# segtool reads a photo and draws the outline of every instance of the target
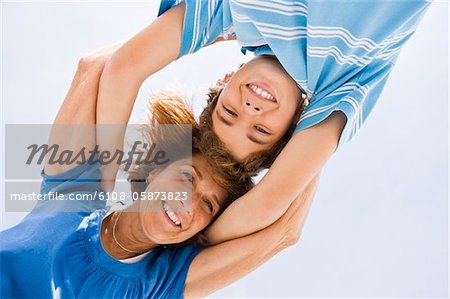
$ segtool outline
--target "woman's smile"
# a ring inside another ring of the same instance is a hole
[[[182,224],[181,217],[178,217],[177,215],[165,200],[162,201],[162,206],[164,211],[165,217],[173,226],[178,228],[182,228]]]

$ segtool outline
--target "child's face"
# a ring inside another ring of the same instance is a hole
[[[262,56],[253,59],[242,67],[230,78],[218,99],[217,104],[212,114],[213,130],[225,145],[227,149],[237,160],[242,161],[250,154],[269,149],[283,137],[292,122],[297,107],[301,97],[301,93],[296,83],[284,69],[277,60],[269,56]]]

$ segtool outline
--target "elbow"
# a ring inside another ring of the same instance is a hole
[[[281,233],[278,237],[278,242],[275,242],[276,246],[275,249],[274,254],[276,254],[290,247],[296,246],[300,241],[301,234],[285,233],[286,234]]]
[[[96,58],[89,56],[84,56],[79,59],[77,67],[77,74],[80,75],[91,73],[96,70],[98,69],[102,69],[104,66],[104,62],[102,65]]]
[[[79,59],[77,67],[77,75],[98,74],[103,72],[107,61],[108,57],[103,56],[99,55],[85,55]]]
[[[302,236],[303,226],[303,224],[295,223],[296,224],[283,223],[282,228],[283,226],[282,231],[280,234],[281,242],[280,242],[283,248],[289,247],[297,245],[300,241]]]
[[[300,242],[301,234],[288,234],[286,235],[285,235],[282,242],[285,248],[289,247],[294,246],[298,244]]]
[[[93,64],[93,62],[90,58],[89,56],[84,56],[79,59],[77,67],[77,72],[86,72],[90,69]]]

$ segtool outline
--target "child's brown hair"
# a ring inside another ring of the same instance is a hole
[[[262,169],[270,167],[278,155],[290,139],[295,129],[297,123],[303,110],[303,101],[299,99],[299,100],[294,116],[288,129],[281,139],[271,148],[268,150],[258,152],[251,154],[242,162],[237,161],[225,148],[224,144],[220,140],[213,130],[212,118],[212,114],[217,104],[218,99],[225,85],[223,81],[219,80],[216,85],[209,89],[207,104],[200,116],[200,134],[202,142],[198,145],[202,148],[209,148],[214,149],[214,159],[221,161],[221,164],[230,164],[225,167],[235,175],[239,173],[244,173],[252,175],[255,175]]]

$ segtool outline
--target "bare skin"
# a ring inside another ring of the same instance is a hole
[[[276,221],[265,229],[249,235],[206,248],[193,261],[189,269],[185,285],[185,297],[204,297],[230,284],[246,275],[282,250],[297,243],[300,239],[302,231],[318,185],[318,177],[315,177],[302,195],[295,199],[284,214]]]
[[[318,125],[302,131],[293,136],[276,160],[268,172],[258,185],[228,207],[209,229],[206,234],[208,238],[213,244],[240,237],[264,228],[284,214],[288,206],[297,196],[305,191],[313,178],[318,175],[322,167],[335,150],[340,134],[345,123],[345,116],[340,113],[334,113]],[[239,223],[235,221],[236,217],[242,220]]]
[[[114,212],[107,217],[102,224],[102,243],[106,251],[115,258],[120,259],[132,257],[137,254],[146,252],[162,244],[175,244],[183,242],[200,232],[209,224],[225,201],[227,196],[226,190],[217,185],[212,178],[212,169],[201,155],[195,155],[192,159],[178,160],[156,174],[151,173],[149,177],[152,181],[144,192],[150,192],[168,190],[176,190],[181,191],[180,183],[171,183],[169,179],[178,178],[178,172],[181,172],[179,178],[183,180],[185,172],[192,180],[192,186],[190,181],[186,179],[186,190],[192,188],[192,202],[172,201],[165,201],[163,205],[168,205],[179,220],[179,224],[174,224],[164,211],[162,200],[138,201],[128,208],[119,212]],[[190,206],[188,210],[184,208],[185,204]]]
[[[285,248],[298,242],[319,180],[316,177],[301,196],[290,204],[285,214],[265,229],[221,244],[208,247],[196,256],[189,269],[185,284],[184,296],[191,297],[206,296],[242,277]],[[97,96],[99,77],[103,69],[105,60],[103,58],[108,57],[115,48],[113,47],[99,53],[95,53],[81,60],[71,87],[54,123],[58,125],[64,124],[68,125],[95,124],[99,114],[107,113],[97,107]],[[74,135],[69,144],[65,143],[67,139],[52,133],[50,137],[50,143],[62,142],[62,148],[72,147],[88,144],[92,147],[96,143],[95,136],[95,131],[91,131],[94,135],[90,135],[90,141],[86,141],[86,136]],[[60,168],[55,168],[51,165],[46,165],[44,170],[48,173],[57,174],[68,170],[76,165],[65,165]],[[148,244],[137,244],[149,240],[138,240],[140,237],[131,244],[135,250],[149,250]],[[136,217],[121,219],[129,223],[125,227],[136,222]],[[107,227],[111,228],[111,222],[118,219],[110,218],[105,220]],[[120,252],[116,252],[117,256],[130,257]],[[119,233],[118,237],[123,239],[124,234]],[[211,186],[204,185],[209,191]],[[102,238],[106,235],[104,231]]]
[[[301,97],[301,93],[296,83],[273,56],[260,56],[245,64],[228,79],[226,84],[218,99],[217,104],[212,114],[213,130],[225,145],[227,149],[237,160],[242,161],[252,153],[268,150],[276,144],[284,135],[290,126]]]
[[[293,201],[305,191],[312,180],[320,171],[335,149],[346,120],[345,116],[340,112],[335,112],[319,124],[304,130],[294,135],[285,148],[278,157],[266,176],[256,187],[231,205],[225,212],[210,228],[207,233],[209,241],[215,244],[248,235],[258,231],[270,225],[283,215]],[[106,105],[112,109],[118,107],[123,113],[103,122],[115,123],[129,120],[131,108],[134,102],[139,88],[143,81],[149,76],[176,59],[179,55],[184,14],[184,4],[180,4],[166,12],[141,32],[124,44],[109,60],[102,75],[99,94],[99,107]],[[111,168],[109,176],[114,177],[115,170]]]

